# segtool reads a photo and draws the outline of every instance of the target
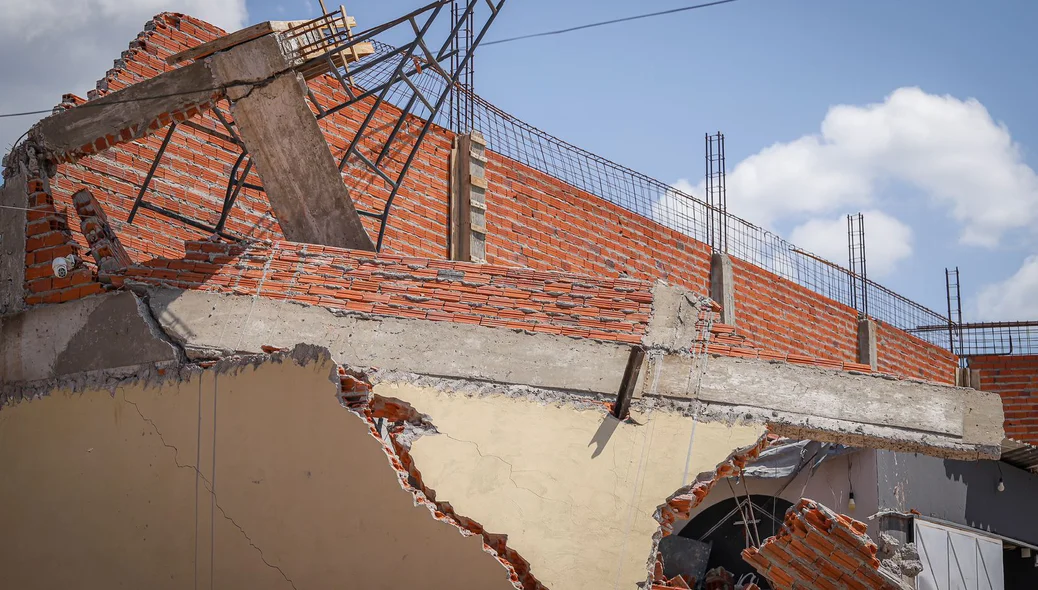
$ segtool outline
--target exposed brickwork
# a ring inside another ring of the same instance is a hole
[[[877,365],[879,371],[930,381],[951,384],[955,384],[955,370],[958,365],[958,357],[943,348],[937,347],[903,331],[877,321]]]
[[[73,200],[80,219],[80,225],[81,231],[88,243],[90,251],[99,270],[105,272],[116,272],[128,267],[132,261],[112,229],[103,210],[89,191],[84,189],[76,193]]]
[[[622,274],[645,280],[663,279],[701,293],[709,292],[709,247],[683,234],[567,184],[559,180],[495,153],[488,152],[487,179],[487,258],[490,263],[521,265],[539,269],[556,268],[571,272],[601,276],[618,276]]]
[[[288,300],[352,312],[395,317],[445,321],[634,344],[639,344],[646,330],[651,310],[651,283],[629,279],[595,279],[567,273],[543,272],[482,264],[382,255],[309,244],[283,242],[247,247],[211,242],[189,242],[185,259],[156,259],[130,267],[123,276],[109,277],[116,287],[131,281],[170,287]]]
[[[969,358],[969,367],[980,371],[981,390],[999,393],[1002,398],[1005,416],[1005,436],[1014,440],[1038,446],[1038,355],[1021,355],[1017,356],[974,356]]]
[[[657,550],[660,540],[674,533],[674,523],[679,520],[688,520],[691,516],[691,511],[703,501],[715,485],[727,477],[740,473],[744,467],[755,459],[771,444],[773,438],[769,433],[761,436],[755,444],[734,451],[711,472],[702,474],[691,484],[677,491],[655,510],[654,517],[660,526],[653,538],[650,581],[654,590],[661,590],[665,588],[687,588],[694,585],[695,581],[685,576],[677,576],[668,580],[664,575],[664,566],[662,553]]]
[[[371,384],[364,376],[340,366],[339,371],[341,392],[340,402],[367,421],[371,435],[381,442],[391,465],[397,473],[400,486],[414,495],[416,503],[427,508],[436,520],[454,526],[465,536],[480,535],[483,540],[483,550],[496,558],[506,570],[513,586],[519,590],[546,590],[532,573],[529,562],[507,544],[507,535],[488,532],[480,523],[456,513],[449,502],[437,501],[435,491],[427,487],[409,452],[410,448],[409,438],[401,435],[405,433],[408,425],[423,427],[429,426],[416,410],[401,402],[373,394]],[[385,437],[376,425],[376,420],[384,420],[387,424]]]
[[[75,242],[69,227],[67,208],[59,212],[51,195],[50,187],[46,178],[32,177],[27,180],[26,189],[29,196],[27,213],[26,242],[25,301],[27,305],[65,302],[102,292],[103,288],[95,279],[93,265],[85,261],[70,269],[67,277],[61,278],[54,275],[52,264],[55,258],[71,255],[81,256],[82,249]]]
[[[673,230],[500,155],[488,152],[487,261],[500,266],[524,266],[537,270],[559,270],[601,277],[627,276],[643,280],[662,278],[700,293],[708,293],[709,247]],[[718,353],[773,358],[844,368],[856,366],[856,313],[850,309],[748,263],[733,259],[739,332],[757,344],[751,354],[739,343],[718,341]],[[203,232],[142,210],[131,227],[125,220],[162,140],[161,133],[124,143],[59,167],[51,181],[53,202],[59,211],[71,207],[73,194],[86,187],[98,200],[131,260],[139,264],[155,259],[178,260],[185,257],[184,243],[208,238]],[[428,135],[395,202],[385,241],[385,253],[444,260],[448,251],[449,155],[454,135],[435,125]],[[180,125],[145,198],[158,205],[211,224],[217,221],[231,168],[240,154],[236,145]],[[153,19],[90,94],[92,99],[173,69],[164,57],[223,35],[221,29],[184,15],[163,13]],[[879,345],[882,372],[950,383],[955,358],[906,334],[890,329]],[[258,240],[282,240],[283,234],[262,191],[244,189],[227,223],[227,230]],[[349,164],[343,177],[359,210],[380,211],[389,192],[384,184],[365,169]],[[362,103],[319,121],[335,156],[342,154],[369,105]],[[359,147],[367,155],[385,138],[399,111],[386,104],[374,115],[374,135]],[[309,82],[319,103],[329,107],[346,99],[337,82],[326,76]],[[403,137],[414,137],[420,121],[409,117],[402,130]],[[85,252],[90,245],[81,231],[72,231],[72,242]],[[192,120],[220,132],[224,130],[212,117],[198,116]],[[74,108],[84,100],[67,94],[59,108]],[[401,164],[405,153],[388,154],[390,166]],[[365,226],[373,236],[377,228],[375,220],[364,218]]]
[[[801,589],[806,590],[901,590],[893,575],[881,571],[876,546],[866,534],[867,525],[843,515],[839,515],[820,504],[808,499],[802,499],[786,513],[784,524],[777,535],[766,540],[759,549],[747,548],[742,552],[743,558],[767,579],[775,590]]]

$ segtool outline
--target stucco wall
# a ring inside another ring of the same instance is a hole
[[[631,422],[617,422],[602,408],[581,409],[565,404],[549,404],[530,399],[494,395],[473,397],[401,384],[380,384],[375,390],[377,394],[402,399],[427,416],[441,434],[423,436],[413,443],[411,453],[426,485],[436,490],[438,499],[449,500],[456,511],[480,522],[488,531],[509,534],[508,544],[530,562],[533,574],[549,588],[571,590],[633,587],[646,579],[652,534],[659,528],[652,513],[668,496],[701,471],[711,470],[735,449],[755,442],[763,432],[763,427],[694,422],[692,418],[662,411],[634,412]]]
[[[314,362],[304,367],[289,360],[243,369],[237,374],[206,371],[184,382],[149,388],[137,386],[75,394],[62,391],[0,410],[0,532],[0,567],[6,588],[331,588],[511,588],[505,569],[483,550],[480,537],[463,537],[457,529],[433,519],[426,507],[415,507],[412,495],[401,488],[380,444],[370,435],[366,422],[339,406],[330,361]]]

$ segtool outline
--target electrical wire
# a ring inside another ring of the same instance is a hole
[[[106,106],[116,104],[138,103],[148,100],[155,100],[205,92],[213,92],[226,90],[234,85],[222,85],[214,87],[169,93],[160,95],[143,96],[130,99],[119,99],[87,101],[74,107],[76,109],[90,108]],[[5,118],[27,116],[45,114],[52,114],[55,109],[50,109],[0,114],[0,118]]]
[[[676,13],[734,2],[737,0],[718,0],[716,1],[656,12],[592,23],[551,31],[547,31],[491,41],[484,41],[480,46],[486,46],[500,44],[532,38],[557,35],[597,27]]]

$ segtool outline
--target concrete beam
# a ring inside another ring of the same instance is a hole
[[[878,327],[875,320],[868,318],[862,318],[858,320],[857,332],[858,348],[858,363],[869,365],[874,372],[878,367],[877,344],[877,333]]]
[[[299,60],[275,35],[267,35],[134,85],[81,106],[44,119],[30,132],[30,139],[51,162],[59,162],[94,153],[162,129],[171,119],[184,120],[196,110],[205,111],[213,100],[227,97],[231,102],[231,111],[242,139],[254,161],[271,206],[287,239],[294,241],[373,251],[373,244],[364,229],[326,141],[306,101],[305,79],[293,69]]]
[[[165,126],[154,122],[162,116],[206,104],[222,96],[221,81],[214,76],[206,62],[196,62],[173,71],[167,72],[91,101],[86,105],[71,109],[45,118],[30,130],[29,139],[49,162],[59,162],[70,160],[148,135]]]
[[[243,140],[249,148],[271,206],[287,240],[362,250],[373,251],[375,247],[364,228],[327,143],[312,112],[305,102],[308,93],[302,74],[291,72],[279,76],[269,83],[241,93],[230,91],[231,111]]]
[[[180,360],[179,349],[151,322],[150,314],[140,299],[130,291],[90,297],[58,305],[36,307],[14,316],[4,317],[0,326],[0,382],[35,381],[105,369],[117,369],[154,364],[177,364]]]
[[[155,317],[169,336],[182,345],[189,356],[207,358],[238,352],[260,353],[264,345],[289,348],[300,342],[327,347],[338,362],[349,365],[410,372],[440,377],[459,378],[615,395],[619,390],[631,347],[544,334],[526,334],[510,330],[456,323],[343,315],[324,308],[268,299],[165,289],[150,290],[149,302]]]
[[[672,355],[659,358],[660,367],[650,366],[646,375],[659,376],[657,381],[647,377],[644,388],[663,397],[697,400],[719,409],[725,407],[752,408],[766,411],[766,418],[777,432],[795,437],[930,454],[953,458],[998,458],[1003,437],[1003,415],[1001,399],[998,395],[968,389],[780,363],[722,357],[695,359]],[[701,376],[694,380],[689,377],[701,371]]]
[[[710,297],[721,306],[721,322],[732,325],[736,324],[735,313],[735,293],[732,262],[727,254],[720,252],[714,252],[711,257],[710,282]]]

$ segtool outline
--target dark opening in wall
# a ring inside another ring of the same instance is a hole
[[[724,500],[704,510],[690,521],[676,536],[710,544],[707,570],[721,567],[732,573],[736,580],[747,574],[756,574],[757,584],[763,589],[770,588],[765,580],[759,576],[750,564],[743,560],[741,553],[746,547],[757,544],[756,539],[762,540],[777,534],[782,525],[784,516],[792,504],[783,499],[765,495],[752,495],[748,498],[744,496]],[[681,560],[670,557],[666,544],[661,543],[660,549],[664,556],[665,571],[668,576],[686,572],[669,572],[672,563],[679,568]]]

